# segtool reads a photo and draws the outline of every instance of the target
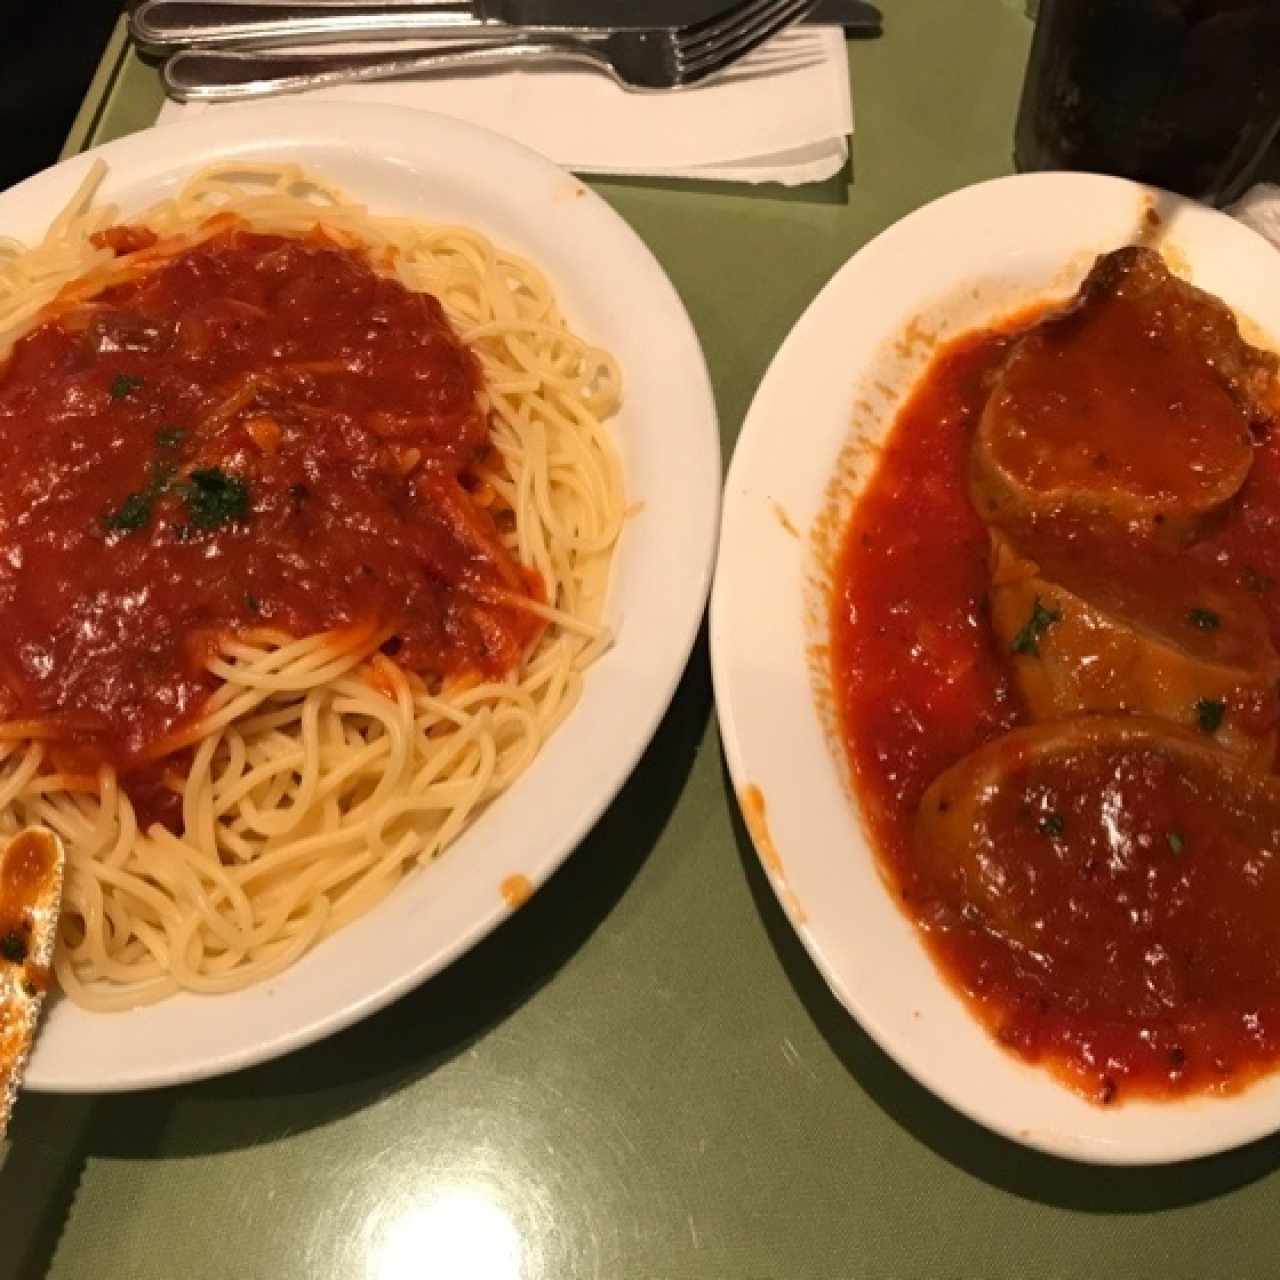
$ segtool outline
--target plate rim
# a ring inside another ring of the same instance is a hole
[[[684,359],[678,394],[699,427],[689,455],[702,492],[688,510],[689,557],[678,596],[679,616],[650,679],[654,687],[645,710],[632,716],[601,786],[598,767],[590,770],[590,795],[551,843],[554,848],[521,859],[519,867],[536,892],[576,850],[630,778],[670,706],[697,641],[708,597],[719,534],[721,463],[718,413],[705,354],[683,301],[659,259],[625,218],[576,176],[538,152],[496,132],[443,114],[394,105],[288,102],[238,106],[190,120],[157,125],[67,157],[0,194],[0,215],[34,201],[45,226],[59,207],[51,193],[61,185],[68,196],[98,158],[128,187],[130,162],[145,170],[155,169],[154,154],[172,139],[174,159],[160,167],[171,178],[251,146],[253,129],[309,135],[313,142],[342,148],[361,161],[402,165],[407,147],[419,151],[419,175],[428,168],[424,140],[443,135],[473,144],[475,153],[494,161],[503,156],[515,171],[538,171],[547,181],[571,185],[575,212],[587,210],[611,241],[644,267],[650,286],[661,295],[671,334]],[[60,1062],[42,1063],[38,1035],[23,1087],[41,1093],[107,1093],[173,1086],[223,1075],[269,1061],[333,1035],[394,1002],[440,972],[492,932],[516,910],[502,899],[495,884],[490,903],[408,969],[329,1011],[251,1044],[205,1053],[201,1058],[118,1072],[69,1070]],[[402,143],[376,152],[349,138],[379,126]],[[561,735],[591,697],[590,675],[578,704],[541,750]],[[247,993],[264,992],[318,953],[315,948],[279,976],[247,989]],[[176,995],[177,1001],[235,1000],[240,992],[217,996]],[[74,1011],[85,1018],[128,1019],[130,1013],[92,1014]],[[566,295],[564,284],[548,271],[560,299]],[[610,607],[617,603],[616,581],[610,585]],[[462,837],[482,828],[488,811]],[[141,180],[154,193],[159,177]],[[629,373],[624,366],[624,414]],[[338,939],[367,915],[335,934]],[[625,532],[619,555],[629,546]]]

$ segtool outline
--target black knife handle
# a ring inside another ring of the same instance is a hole
[[[805,18],[806,24],[838,25],[843,27],[847,36],[853,38],[877,38],[883,33],[883,20],[881,12],[876,6],[863,0],[820,0]]]

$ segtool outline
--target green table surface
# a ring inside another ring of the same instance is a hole
[[[126,1097],[25,1097],[0,1166],[0,1275],[102,1280],[279,1278],[502,1280],[849,1280],[856,1278],[1275,1277],[1279,1140],[1192,1165],[1152,1170],[1096,1170],[1048,1158],[989,1135],[932,1098],[877,1049],[829,995],[776,905],[737,820],[719,747],[703,641],[652,747],[608,815],[543,892],[486,942],[419,991],[351,1030],[275,1063],[207,1083]],[[848,46],[857,117],[851,173],[801,191],[611,181],[592,184],[637,230],[675,281],[702,338],[716,390],[726,459],[765,363],[819,287],[852,252],[895,219],[945,191],[1008,171],[1016,100],[1030,33],[1021,0],[886,0],[885,38]],[[156,76],[116,36],[67,146],[73,150],[150,125],[162,100]]]

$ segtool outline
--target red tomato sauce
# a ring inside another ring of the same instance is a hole
[[[853,511],[836,568],[832,615],[832,673],[847,756],[880,861],[904,911],[916,922],[939,969],[998,1040],[1022,1058],[1045,1066],[1099,1103],[1136,1095],[1164,1097],[1238,1088],[1280,1063],[1280,972],[1234,983],[1218,1001],[1201,986],[1191,1004],[1150,1017],[1115,1017],[1115,1008],[1150,1009],[1141,967],[1112,964],[1105,939],[1096,940],[1096,991],[1106,990],[1106,1003],[1078,997],[1091,984],[1075,973],[1073,999],[1062,1001],[1014,949],[976,923],[942,917],[911,852],[916,809],[926,788],[951,764],[1027,719],[987,617],[988,537],[968,495],[970,443],[992,374],[1010,343],[1007,333],[969,334],[940,349],[888,434],[878,466]],[[1280,634],[1280,441],[1275,433],[1258,445],[1251,475],[1217,529],[1191,553],[1217,562],[1259,593],[1275,638]]]
[[[430,681],[465,672],[501,674],[512,668],[541,625],[511,601],[543,592],[537,577],[515,565],[500,543],[502,514],[474,500],[489,454],[488,419],[479,406],[480,369],[433,299],[376,273],[364,256],[318,235],[299,240],[231,229],[82,304],[60,309],[16,345],[0,379],[0,718],[36,721],[84,767],[104,761],[130,771],[197,716],[215,685],[204,664],[220,637],[266,628],[298,637],[354,626],[385,634],[398,663]],[[147,248],[150,236],[124,227],[102,241],[124,252]]]

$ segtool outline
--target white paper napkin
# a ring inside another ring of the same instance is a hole
[[[1260,183],[1251,188],[1241,199],[1227,209],[1229,213],[1262,235],[1280,249],[1280,186],[1267,183]]]
[[[584,68],[543,68],[352,85],[303,95],[317,100],[384,103],[425,109],[466,120],[514,138],[579,173],[664,176],[753,183],[775,182],[790,186],[823,180],[838,172],[847,159],[853,116],[843,33],[839,28],[803,27],[785,32],[712,83],[668,94],[635,94],[624,91],[605,76]],[[167,102],[158,120],[162,123],[228,107]]]

